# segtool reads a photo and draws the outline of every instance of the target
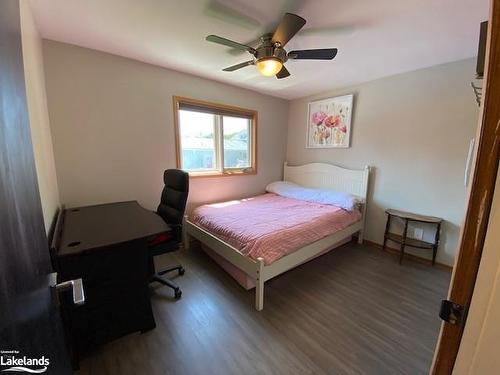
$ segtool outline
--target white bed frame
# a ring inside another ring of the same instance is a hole
[[[263,310],[264,292],[264,283],[272,278],[289,270],[299,265],[318,254],[331,248],[336,244],[354,234],[358,232],[358,242],[362,244],[366,212],[367,195],[370,167],[366,166],[363,170],[352,170],[329,164],[321,163],[313,163],[300,166],[289,166],[285,162],[284,169],[284,180],[308,187],[319,188],[326,188],[349,193],[355,195],[362,203],[362,219],[344,229],[293,252],[266,266],[262,257],[255,260],[242,254],[239,250],[218,238],[206,230],[191,222],[185,216],[184,245],[188,250],[191,238],[195,238],[204,244],[255,280],[256,288],[256,299],[255,306],[258,311]]]

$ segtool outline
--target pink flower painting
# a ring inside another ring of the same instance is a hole
[[[341,123],[342,120],[339,115],[335,115],[337,116],[328,116],[325,120],[325,125],[330,128],[338,127]]]
[[[320,111],[321,112],[315,112],[312,117],[312,123],[318,126],[321,125],[327,116],[328,115],[324,112]]]
[[[351,118],[353,95],[347,95],[345,96],[332,98],[309,103],[309,121],[307,131],[307,148],[317,148],[334,147],[345,148],[350,147],[349,143],[351,122]]]

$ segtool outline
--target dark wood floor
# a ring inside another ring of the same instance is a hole
[[[426,374],[430,366],[440,323],[438,316],[440,300],[445,297],[450,277],[449,272],[407,260],[400,267],[395,256],[369,247],[350,243],[297,268],[266,283],[264,311],[254,311],[254,293],[243,289],[200,250],[195,248],[188,253],[157,257],[159,267],[181,261],[186,269],[186,274],[176,279],[184,292],[180,301],[173,301],[171,291],[165,287],[155,286],[152,299],[157,328],[145,334],[133,334],[102,347],[97,353],[82,362],[81,375],[93,374],[291,374]]]

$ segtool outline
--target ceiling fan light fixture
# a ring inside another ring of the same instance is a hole
[[[259,60],[256,62],[256,66],[259,72],[263,75],[267,77],[274,76],[282,69],[283,65],[283,64],[279,59],[272,57],[267,57],[269,58],[264,58]]]
[[[289,59],[298,60],[332,60],[338,52],[336,48],[311,49],[307,50],[295,50],[288,53],[284,48],[287,43],[299,32],[306,23],[305,19],[295,14],[289,13],[285,13],[274,33],[269,33],[265,34],[260,37],[260,43],[254,47],[215,35],[207,35],[206,40],[210,42],[215,43],[241,51],[246,51],[252,55],[252,59],[223,69],[223,71],[232,72],[246,67],[250,65],[256,65],[257,69],[263,76],[270,77],[274,76],[278,79],[288,78],[291,74],[284,65]]]

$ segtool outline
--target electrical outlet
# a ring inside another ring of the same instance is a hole
[[[414,228],[413,232],[413,236],[415,239],[422,240],[423,238],[423,234],[424,232],[422,228]]]

